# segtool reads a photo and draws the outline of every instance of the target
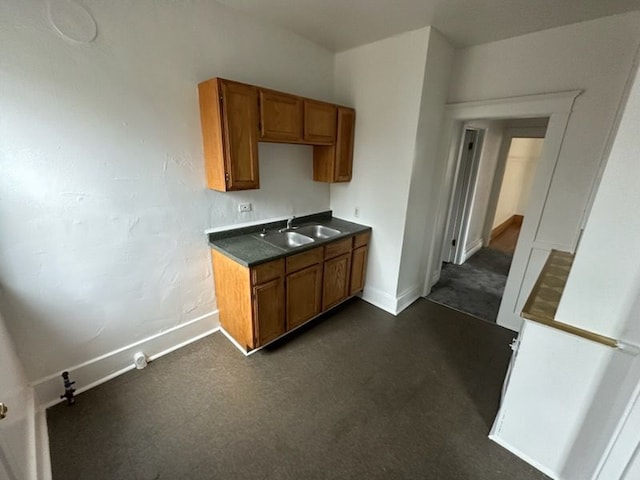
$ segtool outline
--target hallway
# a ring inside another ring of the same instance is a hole
[[[426,298],[431,301],[486,321],[495,322],[497,318],[499,308],[512,259],[512,253],[491,248],[483,248],[461,265],[455,265],[451,263],[444,264],[441,273],[440,279]],[[509,243],[505,241],[501,246],[507,250]]]

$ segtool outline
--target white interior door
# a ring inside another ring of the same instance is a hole
[[[482,139],[482,131],[474,128],[464,128],[460,145],[455,183],[447,227],[447,239],[444,243],[442,261],[461,265],[465,259],[465,246],[468,232],[471,210],[478,170]]]
[[[0,315],[0,401],[7,409],[5,418],[0,420],[0,480],[27,480],[36,478],[35,443],[33,409],[33,394],[28,385],[23,371],[5,327],[4,321]]]

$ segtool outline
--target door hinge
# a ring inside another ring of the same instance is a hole
[[[455,240],[454,238],[451,243],[453,247],[454,246],[455,247],[457,242],[456,238]]]
[[[474,146],[473,142],[470,142],[468,146],[468,149],[471,150],[473,149],[473,144]]]
[[[6,417],[8,410],[7,406],[3,403],[0,403],[0,420],[6,418]]]
[[[230,177],[229,173],[225,173],[225,181],[228,183],[230,179]]]

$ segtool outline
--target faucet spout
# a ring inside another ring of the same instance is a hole
[[[291,217],[287,219],[286,227],[279,230],[279,232],[283,232],[289,230],[297,228],[298,227],[293,227],[292,224],[293,220],[297,217],[294,216],[291,216]]]

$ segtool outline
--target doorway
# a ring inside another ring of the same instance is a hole
[[[500,305],[535,177],[537,161],[541,154],[548,118],[479,120],[463,126],[445,236],[442,252],[442,267],[439,280],[426,298],[432,301],[488,321],[496,322]],[[471,144],[472,140],[478,148],[475,152]]]

